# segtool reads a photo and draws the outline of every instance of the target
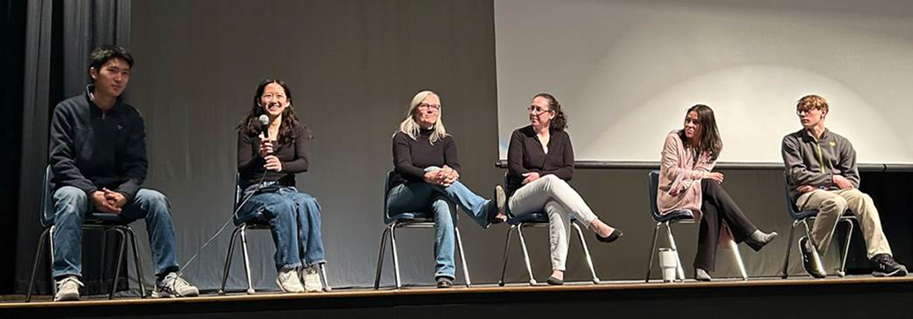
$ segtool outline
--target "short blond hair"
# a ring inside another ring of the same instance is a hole
[[[826,99],[820,96],[811,94],[813,95],[807,95],[798,100],[796,107],[797,111],[802,110],[806,111],[813,109],[818,109],[826,113],[829,109]]]

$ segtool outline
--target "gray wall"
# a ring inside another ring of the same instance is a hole
[[[236,153],[235,124],[249,108],[256,84],[265,77],[281,77],[291,85],[295,110],[316,136],[311,143],[311,171],[298,176],[300,189],[317,197],[323,207],[323,229],[331,284],[338,286],[371,286],[381,231],[382,180],[391,166],[391,136],[415,92],[428,87],[440,93],[444,107],[443,119],[459,145],[463,182],[486,197],[504,173],[493,165],[498,158],[493,7],[492,1],[139,1],[132,4],[132,50],[137,61],[127,99],[139,108],[147,121],[150,173],[146,185],[163,191],[172,201],[181,261],[187,261],[230,217]],[[625,230],[626,236],[617,244],[601,245],[586,233],[601,278],[607,280],[642,278],[653,224],[647,212],[646,170],[578,170],[573,184],[604,220]],[[774,275],[781,260],[789,223],[783,208],[781,173],[774,171],[727,172],[727,188],[761,229],[779,231],[785,236],[759,254],[743,251],[750,275]],[[460,222],[474,283],[497,283],[506,226],[484,230],[465,218]],[[425,284],[433,282],[432,233],[426,230],[402,231],[399,239],[404,281]],[[231,230],[230,224],[185,271],[187,279],[205,289],[217,288]],[[272,240],[262,231],[250,239],[256,287],[275,289]],[[544,229],[529,231],[536,275],[542,280],[548,275],[547,241]],[[691,265],[697,227],[682,226],[677,231],[684,264]],[[575,239],[570,254],[568,278],[586,280],[588,274]],[[522,258],[514,246],[507,281],[523,281]],[[243,275],[237,255],[229,286],[234,289],[241,288]],[[726,251],[721,251],[718,275],[734,275]],[[392,284],[390,261],[382,284]],[[148,270],[148,249],[143,248],[144,262]]]

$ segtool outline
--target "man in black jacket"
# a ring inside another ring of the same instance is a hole
[[[93,51],[88,72],[95,82],[87,86],[85,93],[60,102],[54,110],[50,133],[50,163],[53,175],[51,181],[55,208],[53,242],[54,255],[53,276],[59,287],[54,301],[78,300],[81,274],[82,224],[87,216],[131,222],[142,217],[146,220],[157,279],[152,297],[178,297],[199,295],[198,289],[177,276],[179,266],[176,260],[174,230],[167,198],[157,191],[140,187],[146,176],[148,164],[146,155],[144,122],[139,113],[133,106],[126,104],[120,96],[129,81],[134,58],[123,48],[118,46],[103,46]]]

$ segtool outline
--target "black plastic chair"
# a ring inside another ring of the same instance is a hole
[[[671,224],[684,223],[688,223],[692,224],[696,223],[693,214],[690,210],[674,210],[662,215],[657,206],[658,185],[659,171],[653,170],[648,173],[648,198],[651,210],[651,216],[656,223],[654,230],[652,244],[649,252],[650,254],[649,261],[645,277],[645,282],[649,282],[654,260],[656,253],[656,245],[659,228],[665,226],[671,248],[676,252],[676,257],[677,267],[676,274],[678,279],[684,282],[685,276],[681,261],[671,228]],[[741,274],[742,280],[747,280],[748,276],[737,245],[734,240],[730,240],[729,245]]]
[[[542,228],[547,228],[550,222],[547,213],[543,212],[534,212],[517,215],[513,215],[509,210],[509,197],[506,201],[504,210],[508,217],[507,222],[509,226],[504,247],[502,273],[498,283],[500,287],[505,285],[504,279],[508,263],[508,258],[511,234],[516,229],[521,247],[524,254],[524,259],[529,278],[529,284],[534,286],[537,282],[533,275],[527,246],[523,232],[523,228],[527,227]],[[577,233],[592,276],[592,283],[599,284],[600,280],[596,274],[590,253],[577,219],[573,215],[570,219],[571,224]],[[504,176],[504,188],[507,189],[509,177],[507,173]]]
[[[396,290],[402,287],[398,254],[396,243],[396,228],[434,228],[435,224],[434,219],[434,212],[430,211],[404,212],[393,215],[392,216],[387,208],[388,194],[391,188],[392,177],[396,174],[391,170],[387,175],[384,184],[384,199],[382,208],[385,226],[381,239],[374,287],[375,291],[379,288],[385,253],[386,239],[389,233],[395,273]],[[465,256],[458,224],[458,214],[456,206],[450,202],[450,210],[452,215],[456,241],[465,280],[465,286],[470,288],[471,284],[470,275]]]
[[[788,184],[784,188],[786,205],[788,214],[793,221],[790,231],[787,243],[787,248],[782,271],[780,275],[784,279],[788,278],[788,271],[789,259],[794,237],[794,230],[799,224],[803,224],[807,238],[811,239],[810,228],[809,230],[808,221],[814,222],[819,211],[817,210],[810,210],[800,211],[789,194]],[[847,225],[847,230],[843,257],[842,255],[840,268],[835,270],[839,277],[845,277],[845,266],[851,241],[853,228],[854,228],[853,221],[857,219],[848,209],[838,220],[838,224],[842,222]],[[817,252],[814,248],[812,253],[817,254]]]
[[[113,231],[120,236],[120,242],[118,246],[118,253],[115,266],[115,273],[109,299],[113,299],[118,284],[123,257],[128,239],[132,247],[137,278],[140,289],[141,299],[146,297],[143,280],[142,269],[139,259],[135,231],[116,214],[103,213],[96,211],[88,211],[82,226],[83,230]],[[39,239],[30,275],[29,286],[25,302],[30,302],[39,263],[44,247],[44,242],[48,243],[50,254],[49,262],[52,269],[54,263],[53,240],[55,213],[50,185],[50,180],[54,177],[49,165],[44,174],[41,198],[40,221],[44,229]],[[57,285],[52,282],[52,294],[56,295]]]
[[[259,220],[254,220],[243,222],[238,218],[239,205],[243,195],[243,191],[240,187],[240,176],[236,173],[235,180],[235,190],[233,198],[233,219],[236,227],[232,233],[227,254],[223,272],[223,277],[220,290],[218,292],[220,295],[224,295],[234,249],[236,239],[240,236],[242,253],[244,262],[244,267],[248,288],[246,294],[255,294],[256,292],[252,285],[251,270],[248,250],[247,237],[247,230],[266,230],[271,231],[272,227],[267,221]],[[324,291],[328,292],[333,289],[329,286],[324,264],[319,264],[320,274]]]

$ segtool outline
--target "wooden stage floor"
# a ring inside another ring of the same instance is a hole
[[[40,296],[32,302],[12,301],[0,302],[0,318],[85,318],[92,317],[119,318],[247,318],[266,315],[276,318],[308,316],[358,318],[461,318],[467,316],[477,319],[520,315],[533,318],[575,315],[594,315],[594,311],[609,317],[620,316],[683,318],[708,316],[718,312],[732,312],[740,318],[781,318],[809,314],[803,318],[830,317],[874,317],[881,315],[901,314],[902,318],[911,316],[906,304],[913,302],[913,276],[890,278],[875,278],[871,276],[851,276],[844,278],[813,279],[809,278],[732,280],[723,280],[705,283],[692,281],[677,283],[617,281],[598,284],[584,283],[559,286],[512,284],[500,288],[496,285],[458,286],[448,289],[429,287],[410,287],[397,290],[391,288],[371,289],[338,289],[325,293],[287,294],[266,292],[256,294],[232,293],[222,296],[213,293],[194,298],[162,299],[127,297],[110,300],[100,297],[85,298],[78,302],[49,302],[50,296]],[[4,296],[4,300],[16,299],[16,296]]]

